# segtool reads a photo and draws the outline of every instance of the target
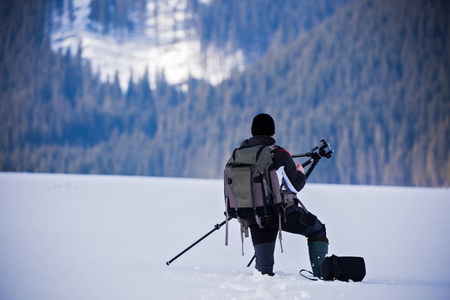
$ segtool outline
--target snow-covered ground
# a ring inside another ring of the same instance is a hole
[[[246,266],[253,253],[250,239],[245,240],[245,257],[241,256],[241,245],[237,222],[231,221],[229,246],[224,246],[225,229],[221,228],[168,266],[166,262],[223,221],[222,180],[213,180],[110,176],[0,173],[0,299],[257,299],[450,299],[450,279],[447,271],[450,266],[450,189],[440,189],[309,184],[300,194],[303,203],[326,224],[330,241],[330,254],[364,256],[368,273],[362,283],[326,282],[312,282],[297,274],[301,268],[310,268],[305,237],[284,233],[284,254],[276,247],[275,277],[263,277]]]
[[[66,7],[62,16],[53,15],[52,47],[56,52],[60,49],[71,49],[74,54],[80,45],[82,49],[82,57],[90,61],[95,71],[100,73],[100,79],[113,81],[116,71],[119,71],[119,79],[123,90],[128,87],[130,76],[135,80],[142,77],[147,70],[153,87],[157,73],[164,72],[167,81],[172,84],[179,84],[184,82],[191,76],[198,79],[204,79],[216,84],[227,78],[233,69],[244,70],[244,57],[242,51],[220,51],[211,47],[203,52],[194,28],[186,27],[185,20],[193,17],[186,12],[187,0],[158,1],[157,15],[153,17],[154,3],[149,1],[147,5],[145,26],[140,33],[134,34],[123,32],[114,32],[103,35],[100,27],[96,32],[89,27],[98,27],[90,21],[88,17],[90,12],[89,4],[91,0],[73,0],[74,11],[73,20],[69,17],[68,1],[64,1]]]

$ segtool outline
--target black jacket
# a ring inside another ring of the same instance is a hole
[[[305,186],[306,178],[304,174],[296,169],[296,164],[293,160],[290,154],[284,149],[278,146],[273,151],[273,161],[276,168],[277,172],[279,178],[283,177],[288,187],[292,192],[297,193]],[[249,147],[259,145],[264,145],[268,146],[276,144],[276,141],[272,137],[268,136],[255,136],[245,140],[241,144],[241,148]]]

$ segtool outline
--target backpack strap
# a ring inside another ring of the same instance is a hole
[[[227,183],[226,168],[224,171],[224,186],[225,204],[225,213],[226,217],[225,236],[225,246],[228,246],[228,231],[229,227],[228,223],[229,219],[228,209],[229,205],[229,198],[227,186],[228,182]]]
[[[266,146],[268,147],[270,152],[272,153],[274,150],[278,149],[282,148],[281,147],[275,144],[271,144],[273,145]]]
[[[283,253],[282,236],[282,218],[281,213],[278,214],[279,224],[279,231],[278,236],[280,244],[281,253]]]
[[[232,154],[232,156],[233,162],[235,160],[235,156],[236,152],[239,148],[235,148]]]
[[[279,231],[278,236],[280,244],[281,253],[283,253],[282,236],[282,214],[284,219],[283,221],[285,222],[286,220],[285,211],[285,207],[283,204],[282,207],[283,213],[279,212],[278,216],[279,224]],[[267,146],[273,158],[273,153],[276,149],[280,149],[281,147],[275,144],[274,144]],[[269,190],[273,197],[275,197],[271,188],[269,187],[267,182],[265,181],[266,188]],[[284,183],[284,178],[283,181]]]
[[[317,281],[320,279],[315,277],[314,277],[313,273],[311,271],[304,269],[300,270],[300,275],[309,280],[313,281]],[[308,276],[303,274],[303,272],[305,272],[311,275],[313,276]]]
[[[336,255],[332,255],[331,258],[333,263],[333,267],[334,275],[336,279],[340,278],[340,271],[338,263],[338,257]]]
[[[281,191],[282,199],[284,203],[285,206],[290,203],[298,203],[307,214],[309,212],[306,207],[297,197],[295,193],[290,192],[287,186],[284,177],[282,180],[282,184],[280,189]],[[283,187],[285,191],[286,189],[286,192],[283,192]],[[285,210],[284,208],[284,212],[285,214]]]
[[[265,146],[261,146],[256,154],[256,161],[258,161],[260,155],[263,150],[264,150]],[[270,148],[269,149],[270,151]]]
[[[248,229],[249,225],[248,220],[242,219],[238,216],[237,219],[240,224],[241,245],[242,256],[244,256],[244,236],[247,237],[249,237]]]

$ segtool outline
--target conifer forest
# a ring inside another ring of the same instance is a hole
[[[446,0],[341,0],[337,1],[269,0],[230,1],[226,0],[187,0],[186,14],[193,16],[186,21],[205,49],[210,45],[223,49],[241,49],[245,58],[245,68],[235,70],[224,80],[216,84],[193,76],[178,84],[169,83],[162,71],[151,84],[148,73],[131,77],[126,88],[119,81],[121,69],[105,81],[84,55],[82,45],[77,49],[52,49],[50,36],[54,26],[52,18],[73,6],[73,0],[0,0],[0,172],[30,172],[221,178],[225,164],[233,149],[251,135],[250,128],[253,117],[260,112],[270,113],[276,121],[275,141],[292,154],[306,153],[324,137],[336,151],[331,159],[322,159],[309,179],[317,183],[450,187],[450,2]],[[94,29],[103,34],[131,34],[142,30],[145,14],[157,14],[157,0],[91,0],[89,17]]]

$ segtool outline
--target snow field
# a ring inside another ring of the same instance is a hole
[[[312,282],[300,276],[297,272],[303,268],[310,269],[305,237],[283,233],[284,254],[276,247],[275,277],[263,276],[246,266],[253,254],[251,239],[245,239],[245,256],[241,256],[241,244],[237,221],[230,221],[229,246],[224,246],[225,226],[215,232],[168,266],[165,263],[223,221],[222,180],[141,177],[43,174],[0,173],[0,299],[367,299],[448,299],[450,284],[446,270],[450,263],[448,255],[450,249],[448,212],[450,207],[450,190],[444,189],[307,184],[299,195],[303,203],[325,223],[330,241],[329,253],[344,256],[364,256],[368,273],[362,283],[326,282]]]

